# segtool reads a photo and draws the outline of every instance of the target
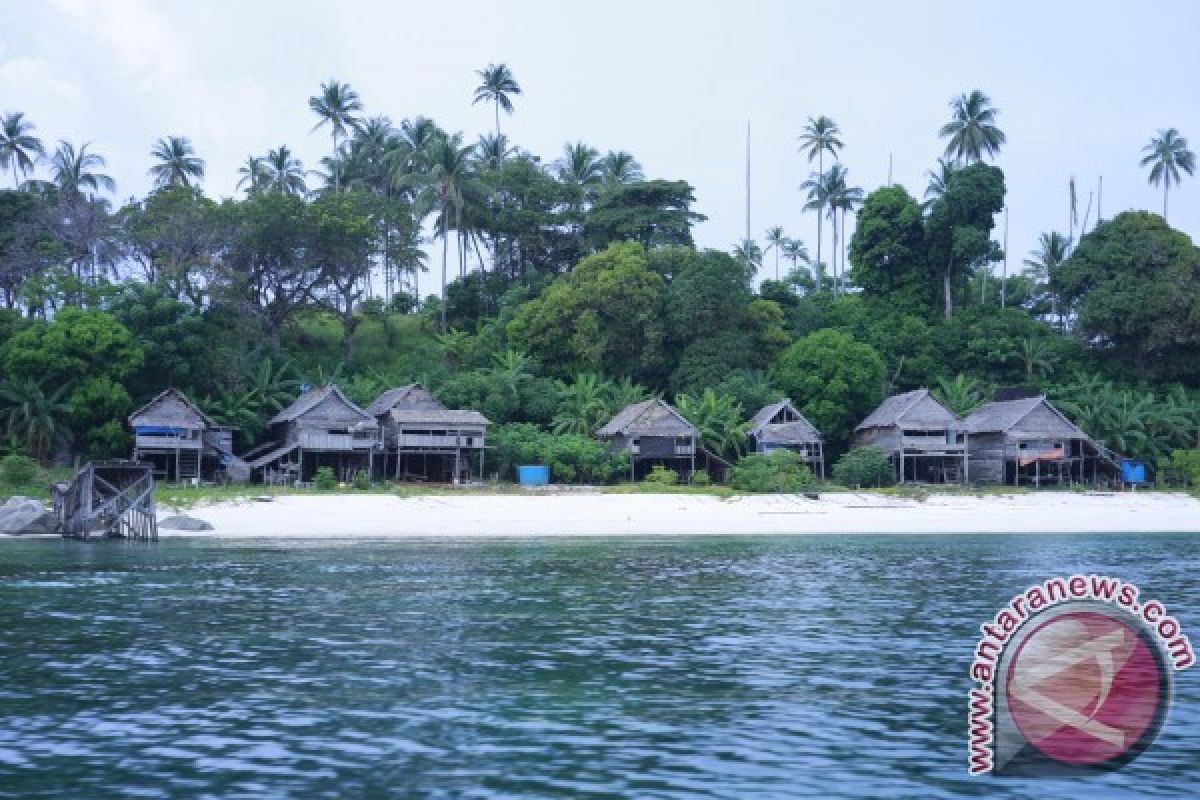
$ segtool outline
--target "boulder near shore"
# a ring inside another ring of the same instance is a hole
[[[54,515],[48,511],[42,502],[25,496],[12,496],[0,508],[0,534],[16,535],[52,534],[57,532],[57,521]]]
[[[157,522],[160,529],[191,531],[210,531],[214,529],[212,524],[196,518],[184,515],[174,515],[163,518]]]

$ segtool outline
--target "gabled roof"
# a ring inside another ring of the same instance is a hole
[[[269,420],[269,425],[293,421],[307,414],[315,409],[328,399],[340,404],[345,411],[347,417],[355,417],[364,422],[375,424],[374,418],[365,411],[348,399],[336,385],[331,384],[319,389],[314,389],[302,394],[290,405],[281,411]]]
[[[471,410],[457,410],[422,408],[396,408],[390,411],[390,415],[397,423],[404,424],[468,425],[485,427],[491,424],[487,418],[479,412]]]
[[[750,423],[749,435],[761,441],[782,444],[796,444],[821,441],[820,433],[787,398],[765,406],[754,415]],[[781,422],[771,422],[785,410],[789,411],[791,419]]]
[[[659,436],[688,435],[694,436],[698,434],[698,430],[674,408],[659,398],[655,398],[627,406],[596,432],[596,436],[603,437],[614,436],[618,434]]]
[[[202,411],[181,391],[172,387],[163,391],[146,404],[129,415],[128,420],[132,426],[153,426],[202,428],[209,427],[216,427],[214,422]]]
[[[379,417],[398,407],[439,409],[445,407],[435,398],[419,383],[412,383],[403,386],[387,389],[366,408],[367,413],[374,417]]]
[[[924,427],[933,429],[955,427],[958,423],[958,418],[941,404],[926,387],[888,397],[854,429],[858,431],[873,428],[884,428],[904,425],[914,427]]]
[[[1047,409],[1060,422],[1081,438],[1088,438],[1085,433],[1081,430],[1047,400],[1045,395],[1004,401],[996,401],[987,403],[972,412],[964,421],[964,430],[969,434],[994,433],[1008,433],[1040,407]]]

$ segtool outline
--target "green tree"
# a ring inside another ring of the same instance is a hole
[[[765,234],[765,239],[768,244],[767,251],[775,250],[775,277],[778,282],[780,275],[779,264],[783,249],[788,240],[782,227],[775,226],[768,229]]]
[[[268,151],[265,160],[269,188],[277,193],[287,195],[304,195],[307,191],[304,178],[304,170],[302,162],[293,156],[292,151],[285,144]]]
[[[1084,235],[1070,257],[1058,267],[1058,282],[1066,304],[1076,312],[1079,330],[1103,352],[1108,352],[1138,375],[1148,378],[1194,381],[1200,379],[1200,359],[1195,358],[1200,334],[1200,251],[1186,235],[1169,227],[1163,218],[1147,212],[1123,212]]]
[[[639,182],[645,179],[641,164],[635,159],[633,155],[625,151],[609,151],[600,161],[600,168],[603,184],[609,187]]]
[[[106,166],[105,158],[95,153],[88,152],[89,143],[85,143],[77,149],[68,141],[61,141],[51,159],[51,171],[53,180],[60,193],[69,198],[77,198],[87,190],[94,194],[103,191],[115,192],[116,185],[112,178],[95,170]]]
[[[780,355],[772,372],[772,381],[789,397],[798,401],[801,412],[835,446],[848,440],[854,424],[879,402],[885,371],[883,360],[871,345],[860,342],[840,331],[827,329],[815,332],[798,340]]]
[[[797,493],[812,485],[814,481],[813,475],[809,467],[801,462],[798,455],[786,449],[780,449],[767,454],[752,454],[741,459],[734,468],[731,482],[734,488],[740,491],[779,493]]]
[[[818,171],[800,187],[809,192],[808,202],[804,209],[817,211],[818,227],[817,258],[818,270],[822,262],[821,256],[822,232],[822,218],[824,211],[824,199],[818,195],[814,195],[813,188],[824,174],[823,157],[826,152],[836,159],[839,151],[843,146],[840,136],[840,130],[835,122],[827,116],[822,115],[814,119],[810,117],[799,139],[801,144],[800,152],[805,155],[810,165],[814,158],[818,161]],[[812,205],[814,201],[818,201],[816,205]]]
[[[150,168],[149,172],[157,188],[169,186],[190,187],[193,181],[199,181],[204,177],[205,165],[204,160],[196,156],[194,148],[187,137],[172,136],[159,139],[150,154],[158,162]]]
[[[475,89],[473,104],[490,102],[494,104],[496,135],[500,136],[499,114],[501,110],[511,115],[513,111],[511,96],[521,94],[521,89],[507,64],[489,64],[486,68],[476,71],[481,83]]]
[[[717,394],[712,388],[706,388],[697,395],[684,393],[676,397],[676,409],[698,429],[702,445],[711,452],[723,458],[737,458],[745,449],[748,426],[744,419],[744,410],[733,396]]]
[[[44,148],[40,140],[33,133],[35,125],[26,119],[23,112],[9,112],[0,117],[0,169],[12,169],[14,189],[20,188],[20,176],[28,175],[33,169],[36,161],[44,155]]]
[[[238,170],[239,179],[237,185],[237,189],[245,189],[248,195],[265,190],[272,182],[272,171],[265,158],[252,155],[247,157]]]
[[[581,373],[576,375],[572,383],[558,382],[560,408],[553,421],[553,431],[558,434],[569,433],[589,436],[603,424],[610,416],[609,399],[612,389],[611,384],[600,375],[593,373]]]
[[[867,446],[853,449],[844,454],[833,466],[832,474],[835,482],[848,488],[879,487],[890,485],[895,479],[895,471],[886,453],[877,446]]]
[[[1150,166],[1148,181],[1155,186],[1163,185],[1163,219],[1167,219],[1169,189],[1172,183],[1179,185],[1181,179],[1180,170],[1190,176],[1194,174],[1195,166],[1195,153],[1188,148],[1187,140],[1174,127],[1159,132],[1142,151],[1146,154],[1140,163],[1142,167]]]
[[[474,152],[474,145],[462,145],[460,136],[456,135],[451,137],[438,137],[433,140],[428,155],[427,171],[416,179],[419,190],[417,209],[420,217],[432,211],[437,211],[436,229],[442,240],[441,313],[441,332],[446,331],[448,237],[451,228],[461,229],[463,212],[468,192],[474,192],[476,178],[473,171],[472,157]]]
[[[356,92],[348,85],[332,79],[320,86],[320,93],[309,98],[309,107],[318,118],[317,124],[313,126],[313,131],[327,125],[329,126],[333,149],[333,173],[335,192],[340,192],[340,178],[339,139],[344,139],[350,131],[358,129],[359,123],[358,112],[362,111],[362,104]]]
[[[1032,251],[1024,263],[1040,290],[1051,297],[1052,315],[1058,318],[1060,329],[1065,328],[1065,310],[1062,306],[1056,287],[1056,277],[1059,267],[1067,258],[1071,240],[1060,233],[1053,231],[1039,235],[1038,248]]]
[[[66,443],[70,437],[68,425],[73,409],[64,399],[70,386],[62,385],[51,391],[47,391],[42,382],[28,377],[18,378],[0,382],[0,414],[7,437],[17,443],[36,460],[43,463],[56,447]]]
[[[645,250],[637,243],[620,243],[584,259],[571,272],[554,280],[539,296],[520,306],[506,328],[509,342],[533,355],[555,375],[564,376],[585,372],[599,372],[610,375],[625,375],[657,384],[661,377],[664,361],[665,328],[662,320],[665,289],[663,278],[649,269]]]
[[[929,258],[935,269],[941,269],[945,318],[953,317],[955,290],[966,285],[967,280],[976,268],[1000,256],[999,246],[990,239],[995,215],[1003,208],[1005,191],[1003,172],[998,168],[981,164],[974,164],[952,172],[946,192],[931,205],[926,224],[926,240],[929,251]]]
[[[1006,140],[1006,136],[995,123],[997,111],[986,94],[976,88],[953,99],[950,104],[953,112],[951,121],[940,129],[939,136],[949,139],[945,152],[946,156],[968,164],[981,161],[984,156],[995,157]]]
[[[652,180],[613,187],[599,198],[587,212],[584,228],[585,239],[592,248],[601,249],[614,242],[632,240],[648,248],[670,245],[692,246],[691,225],[707,218],[690,210],[695,201],[693,188],[685,181]]]
[[[935,278],[929,270],[926,254],[924,219],[920,205],[902,186],[879,188],[868,195],[858,216],[856,230],[850,244],[851,277],[854,284],[862,288],[865,296],[886,299],[889,303],[910,313],[925,314],[933,307]]]
[[[958,416],[966,416],[985,402],[984,386],[975,378],[959,372],[952,380],[939,376],[934,394],[941,403]]]

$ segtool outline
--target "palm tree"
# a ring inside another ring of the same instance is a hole
[[[94,171],[106,165],[105,159],[98,154],[88,152],[89,143],[85,143],[77,149],[70,143],[64,140],[60,143],[51,159],[51,169],[53,181],[63,195],[73,198],[79,197],[84,189],[89,189],[93,194],[102,190],[115,191],[116,184],[110,176]]]
[[[1053,365],[1052,352],[1043,338],[1027,337],[1021,340],[1020,345],[1019,357],[1025,370],[1026,380],[1032,382],[1039,375],[1044,375],[1052,369]]]
[[[812,173],[807,181],[801,184],[801,189],[808,191],[807,200],[804,206],[804,210],[816,210],[818,214],[818,242],[816,267],[817,275],[817,288],[820,289],[824,281],[825,264],[821,259],[821,222],[823,215],[823,209],[827,206],[829,199],[829,186],[824,173]]]
[[[435,228],[443,240],[441,293],[441,332],[446,333],[446,300],[448,240],[450,228],[461,229],[462,214],[465,201],[465,195],[474,180],[472,169],[473,145],[461,145],[461,135],[435,137],[428,151],[427,172],[414,178],[419,182],[418,209],[423,215],[435,210],[439,213]]]
[[[275,149],[269,150],[265,158],[269,185],[271,189],[280,193],[302,195],[306,192],[303,164],[299,159],[295,158],[289,148],[285,144]]]
[[[357,130],[360,121],[354,113],[362,111],[362,104],[357,94],[350,86],[332,79],[320,86],[321,93],[308,99],[310,108],[318,117],[318,121],[312,130],[314,131],[327,124],[330,128],[335,164],[333,172],[335,192],[340,191],[340,170],[336,161],[339,150],[338,140],[345,137],[350,130]]]
[[[156,188],[167,186],[190,186],[193,179],[200,180],[204,177],[205,164],[204,160],[196,156],[194,149],[188,138],[172,136],[158,139],[150,154],[160,162],[150,168],[149,173],[154,179]]]
[[[493,362],[488,374],[493,382],[506,392],[514,402],[514,407],[519,406],[521,390],[526,384],[534,378],[534,371],[535,365],[532,359],[523,352],[510,348],[503,353],[497,354],[493,357]]]
[[[955,172],[959,169],[953,161],[939,158],[937,164],[937,169],[927,171],[929,181],[924,195],[926,208],[946,194]]]
[[[940,129],[939,136],[949,139],[945,152],[946,156],[968,163],[980,161],[986,155],[993,158],[1006,141],[1006,135],[994,124],[998,110],[993,107],[989,98],[981,91],[976,89],[967,94],[963,94],[951,100],[950,105],[953,111],[953,119]]]
[[[779,226],[775,226],[768,229],[765,234],[765,239],[768,244],[765,253],[773,249],[775,253],[776,279],[778,281],[780,277],[779,266],[780,258],[783,249],[788,240],[784,233],[783,228]]]
[[[822,115],[814,119],[810,117],[799,139],[801,143],[800,152],[806,155],[810,164],[815,157],[818,161],[817,176],[824,175],[823,156],[826,151],[836,158],[843,144],[839,137],[840,130],[835,122],[827,116]],[[813,196],[809,184],[813,181],[810,175],[810,179],[801,185],[801,189],[809,189],[809,202],[805,206],[805,210],[816,210],[818,217],[818,232],[817,263],[821,265],[822,225],[823,205],[812,205]]]
[[[624,151],[610,151],[600,160],[600,169],[603,183],[608,186],[612,186],[638,182],[644,180],[644,174],[641,166],[631,153]]]
[[[712,388],[706,388],[700,395],[682,394],[676,398],[676,406],[680,413],[699,430],[702,445],[711,452],[721,457],[735,458],[744,451],[749,424],[742,420],[743,408],[732,395],[716,393]]]
[[[1180,184],[1180,169],[1191,177],[1195,169],[1195,153],[1188,148],[1187,140],[1174,127],[1166,130],[1160,130],[1142,150],[1147,154],[1140,162],[1142,167],[1151,166],[1148,180],[1153,185],[1162,184],[1164,193],[1163,206],[1164,222],[1167,218],[1169,186],[1173,183]]]
[[[483,102],[494,102],[495,114],[496,135],[500,135],[499,113],[502,108],[508,115],[512,113],[513,105],[509,95],[521,95],[521,90],[512,73],[505,64],[490,64],[485,69],[476,71],[482,82],[475,90],[473,105]]]
[[[511,157],[516,153],[516,148],[512,147],[504,134],[489,134],[480,135],[476,149],[480,163],[489,169],[499,169]]]
[[[32,171],[36,160],[44,156],[44,148],[40,140],[31,133],[35,130],[35,125],[25,119],[23,112],[10,112],[0,118],[0,169],[12,168],[15,189],[20,185],[19,173],[23,176]]]
[[[238,169],[239,179],[236,188],[240,189],[245,188],[247,194],[255,194],[269,185],[272,179],[272,170],[263,157],[251,155],[247,157],[242,166]]]
[[[834,261],[835,271],[838,276],[838,287],[843,288],[845,269],[844,241],[845,237],[845,213],[852,210],[863,202],[863,189],[856,187],[852,187],[847,184],[848,169],[839,163],[834,163],[825,177],[826,185],[826,201],[833,224]],[[843,250],[838,249],[838,231],[842,232]],[[841,251],[841,266],[839,271],[836,264]],[[838,218],[839,211],[841,215],[840,226]]]
[[[959,373],[951,380],[941,377],[937,379],[938,386],[933,392],[944,406],[959,416],[965,416],[984,403],[984,386],[975,378]]]
[[[783,256],[791,261],[793,274],[798,269],[800,261],[810,264],[810,257],[806,247],[802,241],[794,239],[787,239],[782,246]]]
[[[1057,295],[1053,290],[1056,269],[1068,258],[1071,240],[1060,233],[1054,231],[1040,234],[1038,248],[1030,252],[1030,257],[1025,259],[1024,263],[1040,286],[1051,295],[1052,314],[1058,316],[1060,329],[1062,329],[1064,316],[1058,302]]]
[[[7,435],[22,445],[38,462],[43,462],[55,445],[66,441],[69,437],[67,424],[73,412],[72,406],[63,399],[70,386],[64,384],[49,392],[35,379],[18,379],[0,383],[0,416],[3,420]]]
[[[730,254],[740,263],[746,265],[748,274],[753,275],[762,267],[763,252],[760,246],[752,239],[744,239],[734,245]]]
[[[554,164],[559,178],[565,183],[577,188],[583,195],[600,184],[603,178],[602,163],[597,150],[582,142],[564,144],[563,157]]]
[[[606,421],[609,416],[608,398],[612,391],[612,384],[600,375],[593,373],[581,373],[575,376],[573,384],[558,382],[559,410],[552,422],[554,432],[560,434],[574,434],[589,436]]]

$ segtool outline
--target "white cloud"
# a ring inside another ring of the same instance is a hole
[[[77,100],[81,94],[81,87],[72,82],[56,76],[50,64],[43,59],[23,56],[10,59],[0,63],[0,92],[16,106],[24,106],[30,102],[61,101]]]

